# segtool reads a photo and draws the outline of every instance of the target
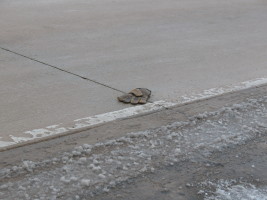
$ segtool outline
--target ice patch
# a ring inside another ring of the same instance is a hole
[[[251,184],[244,184],[230,185],[223,183],[225,184],[219,183],[221,184],[218,184],[215,192],[210,196],[205,197],[205,200],[267,200],[267,187],[257,187]]]
[[[3,147],[13,145],[17,143],[15,141],[11,142],[5,141],[1,141],[1,136],[0,139],[0,147]]]
[[[177,103],[185,103],[193,101],[207,98],[220,95],[226,93],[237,91],[250,88],[251,87],[259,86],[265,84],[267,84],[267,78],[260,78],[256,79],[243,82],[235,86],[228,86],[216,88],[212,88],[204,91],[200,93],[187,95],[183,96],[182,97],[180,101]]]

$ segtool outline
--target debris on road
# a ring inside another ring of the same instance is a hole
[[[151,95],[151,91],[149,89],[145,88],[138,88],[134,89],[127,94],[123,95],[119,97],[118,98],[119,101],[125,103],[130,103],[134,105],[139,104],[146,104]]]

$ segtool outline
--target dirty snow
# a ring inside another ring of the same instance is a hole
[[[206,112],[190,118],[185,122],[178,121],[158,128],[140,132],[130,133],[123,137],[91,145],[86,144],[76,147],[72,150],[52,159],[40,162],[24,161],[20,164],[9,168],[0,170],[0,197],[5,200],[26,199],[80,199],[93,197],[98,194],[108,192],[113,188],[131,178],[147,173],[153,173],[155,169],[161,166],[175,165],[178,162],[189,159],[193,160],[195,154],[204,156],[208,156],[215,151],[222,151],[226,148],[242,144],[262,134],[266,134],[267,126],[267,96],[257,99],[251,99],[242,103],[223,108],[215,112]],[[234,193],[238,188],[234,187],[228,190]],[[244,189],[249,191],[249,186]],[[210,200],[214,197],[210,197],[206,200]],[[213,195],[221,195],[216,193]]]
[[[89,127],[103,123],[113,121],[117,119],[129,117],[135,115],[146,113],[162,109],[166,107],[174,106],[176,104],[169,102],[161,101],[157,101],[153,103],[148,103],[144,105],[135,106],[116,111],[106,113],[88,117],[77,119],[67,125],[60,124],[56,125],[47,126],[46,128],[34,129],[35,130],[26,131],[19,136],[9,135],[11,141],[2,141],[0,136],[0,148],[9,146],[24,142],[42,138],[46,137],[60,134],[80,129]]]
[[[205,90],[200,93],[195,93],[187,95],[182,96],[180,100],[179,99],[179,103],[191,102],[195,100],[205,99],[206,98],[220,95],[226,93],[237,91],[250,88],[253,87],[259,86],[267,83],[267,78],[265,77],[263,78],[259,78],[242,82],[237,85],[233,86],[232,85],[221,87],[216,88],[212,88]]]
[[[209,182],[205,184],[209,186],[215,187],[215,191],[206,193],[206,195],[205,200],[267,200],[267,187],[257,187],[254,185],[246,183],[239,183],[238,184],[236,180],[231,180],[229,181],[225,180],[221,180],[217,183],[215,183]]]

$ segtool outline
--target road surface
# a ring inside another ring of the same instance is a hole
[[[3,146],[23,141],[35,134],[45,134],[62,132],[68,127],[72,127],[75,120],[132,107],[117,102],[116,97],[137,87],[147,87],[153,91],[151,102],[162,100],[177,103],[182,96],[200,93],[207,89],[235,86],[241,82],[267,77],[267,3],[263,0],[234,0],[230,1],[210,0],[180,0],[176,1],[170,0],[100,0],[79,0],[75,1],[65,0],[15,0],[0,2],[0,125],[0,139]]]
[[[115,121],[75,134],[43,142],[7,150],[0,153],[0,197],[6,200],[25,199],[80,199],[84,200],[95,199],[136,199],[211,200],[217,199],[228,200],[266,200],[267,190],[267,175],[266,171],[267,157],[266,133],[267,129],[267,85],[256,88],[252,88],[196,102],[178,106],[137,117]]]

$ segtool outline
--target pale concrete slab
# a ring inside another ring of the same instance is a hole
[[[248,0],[233,0],[229,1],[213,0],[164,0],[103,0],[99,1],[91,0],[64,1],[30,0],[0,1],[0,18],[5,20],[0,20],[0,42],[1,46],[98,81],[124,91],[127,91],[135,87],[148,87],[154,92],[153,100],[163,100],[174,101],[182,95],[199,92],[206,89],[228,85],[234,85],[243,81],[267,76],[267,2],[263,0],[254,1]]]
[[[47,127],[53,125],[68,125],[68,123],[79,118],[91,116],[121,109],[128,107],[127,105],[118,103],[115,98],[121,93],[90,82],[51,68],[33,61],[0,50],[0,128],[0,141],[12,141],[10,135],[18,137],[25,137],[24,132]]]

